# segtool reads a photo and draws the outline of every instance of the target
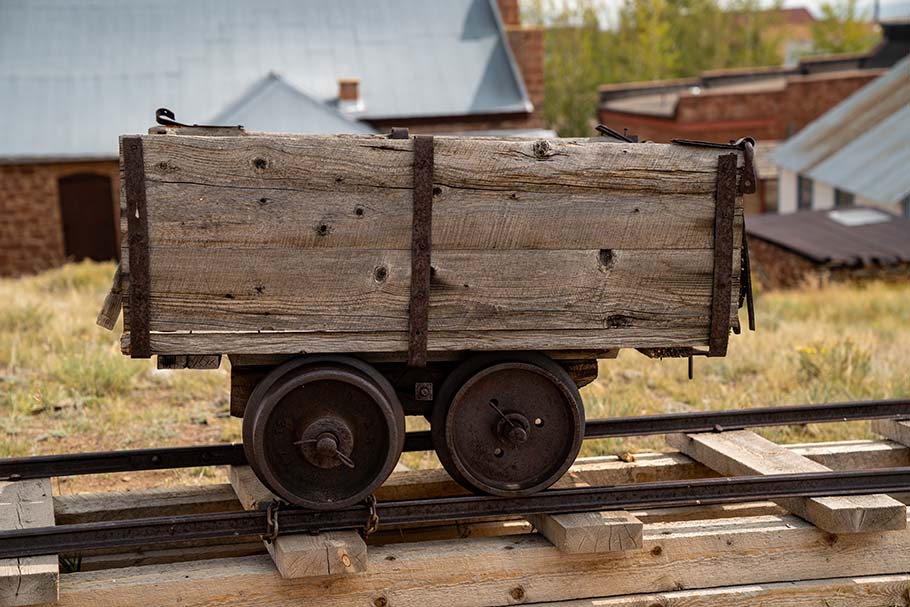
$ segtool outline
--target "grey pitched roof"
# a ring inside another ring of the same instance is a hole
[[[271,71],[280,74],[287,84],[322,102],[334,103],[339,78],[359,78],[364,110],[358,117],[366,119],[524,112],[532,108],[508,45],[494,0],[155,0],[3,0],[0,4],[0,113],[6,121],[0,141],[0,158],[69,157],[114,157],[118,134],[144,132],[158,107],[170,107],[182,121],[204,123],[223,113]],[[248,119],[250,129],[259,127]]]
[[[887,265],[910,262],[910,220],[895,216],[880,210],[867,207],[850,207],[836,210],[805,210],[790,214],[767,214],[750,216],[746,222],[746,230],[748,235],[777,245],[817,263],[833,266],[878,264]]]
[[[360,133],[368,134],[377,132],[369,124],[358,121],[339,111],[335,107],[317,100],[289,84],[277,74],[271,73],[256,83],[234,103],[213,118],[211,122],[221,125],[241,125],[252,131],[287,132],[313,134]]]
[[[893,204],[910,194],[910,134],[910,57],[906,57],[886,73],[868,84],[813,122],[795,136],[779,146],[773,156],[775,162],[781,167],[882,204]]]

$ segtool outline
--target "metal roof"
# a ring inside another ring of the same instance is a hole
[[[746,221],[747,235],[772,243],[820,264],[835,266],[876,264],[887,265],[910,262],[910,220],[895,216],[880,210],[867,207],[852,207],[835,210],[807,210],[785,215],[771,214],[749,216]],[[851,225],[850,215],[857,215],[859,225]]]
[[[910,89],[910,57],[906,57],[886,73],[861,89],[812,123],[791,139],[779,146],[772,158],[781,167],[881,204],[893,204],[910,194]]]
[[[358,121],[329,105],[317,100],[289,84],[277,74],[270,74],[250,87],[249,91],[229,107],[212,119],[213,123],[221,125],[242,125],[256,131],[302,133],[310,134],[359,133],[369,134],[377,132],[369,124]]]
[[[119,134],[143,132],[150,126],[156,107],[170,107],[182,121],[204,123],[223,113],[269,73],[280,74],[287,84],[322,102],[335,103],[339,78],[359,78],[364,109],[355,117],[369,119],[526,112],[532,109],[493,0],[198,0],[3,0],[0,4],[0,115],[4,116],[4,131],[0,141],[0,159],[116,157]],[[251,115],[245,126],[261,131],[260,117]],[[282,131],[280,116],[268,116],[269,123]],[[288,116],[290,126],[299,119]]]

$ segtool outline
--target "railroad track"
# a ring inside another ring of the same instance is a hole
[[[397,526],[459,520],[551,513],[586,512],[635,507],[680,506],[797,497],[814,497],[910,491],[910,467],[857,471],[837,471],[643,483],[615,486],[549,490],[525,497],[461,496],[429,499],[370,502],[332,511],[309,510],[275,502],[267,510],[161,517],[0,531],[0,558],[70,553],[93,549],[132,547],[231,536],[275,536],[279,533],[296,533]],[[910,399],[903,399],[635,417],[589,420],[585,438],[677,433],[720,432],[754,427],[889,418],[910,418]],[[246,463],[241,445],[218,445],[0,459],[0,479],[8,480],[213,465],[241,465]],[[409,450],[428,449],[426,433],[410,433],[407,440]]]
[[[747,428],[816,423],[830,423],[857,420],[910,418],[910,399],[883,400],[740,409],[736,410],[680,413],[586,420],[585,440],[614,437],[738,430]],[[111,451],[0,459],[0,480],[22,480],[26,479],[223,465],[246,465],[247,461],[241,444],[220,444],[214,445]],[[407,433],[404,451],[428,451],[434,449],[429,430]]]

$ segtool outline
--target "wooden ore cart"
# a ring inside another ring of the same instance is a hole
[[[631,143],[608,138],[535,140],[410,136],[403,129],[386,136],[314,136],[248,133],[239,128],[154,127],[147,136],[121,137],[124,230],[122,259],[113,293],[123,292],[123,352],[137,359],[157,355],[159,367],[217,368],[222,354],[231,360],[231,413],[243,419],[243,441],[249,463],[265,485],[284,500],[311,508],[338,508],[366,499],[387,478],[403,451],[406,415],[424,416],[430,423],[434,449],[450,475],[470,490],[504,496],[530,494],[552,485],[574,461],[584,436],[584,411],[579,388],[597,377],[597,359],[614,357],[620,348],[635,348],[651,356],[725,356],[730,329],[738,332],[743,283],[742,194],[755,188],[750,139],[729,145]]]

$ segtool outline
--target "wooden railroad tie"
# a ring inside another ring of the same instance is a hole
[[[762,437],[751,431],[742,430],[716,433],[684,434],[666,435],[668,444],[723,475],[730,476],[756,474],[776,474],[829,471],[828,467],[812,461]],[[864,533],[906,528],[907,509],[904,504],[886,495],[863,495],[835,497],[778,499],[774,501],[790,512],[830,533]]]
[[[0,559],[0,606],[7,607],[52,603],[58,599],[58,558],[55,554],[24,558]],[[16,529],[54,526],[54,512],[50,479],[34,479],[14,482],[0,482],[0,529]]]
[[[192,607],[216,605],[353,604],[389,605],[446,603],[483,606],[564,601],[558,607],[637,607],[655,604],[721,607],[760,603],[766,607],[812,604],[834,597],[849,607],[875,607],[904,604],[910,588],[910,529],[861,534],[833,534],[794,517],[772,501],[735,504],[631,510],[628,515],[642,524],[641,548],[607,553],[572,552],[535,533],[524,518],[443,523],[406,528],[383,528],[366,539],[360,574],[327,563],[344,563],[341,553],[353,560],[347,538],[363,539],[354,531],[338,544],[332,534],[280,536],[269,551],[259,538],[229,538],[82,553],[76,572],[61,576],[59,606],[101,604],[110,607],[179,604]],[[231,470],[233,484],[138,490],[118,493],[54,496],[51,511],[48,480],[3,484],[3,503],[13,503],[8,488],[15,485],[18,503],[40,507],[44,520],[63,525],[95,521],[260,508],[268,496],[246,468]],[[632,463],[609,456],[580,459],[558,484],[563,487],[711,477],[717,472],[679,452],[638,454]],[[783,450],[832,469],[865,469],[910,465],[910,448],[888,440],[781,446]],[[464,492],[441,470],[400,470],[379,490],[380,499],[436,497]],[[32,602],[52,602],[56,596],[56,557],[46,559],[44,594]],[[320,565],[309,565],[305,555],[321,555]],[[5,589],[11,582],[8,567],[0,584]],[[0,605],[24,605],[5,596]],[[35,494],[25,490],[29,484],[44,487]]]

